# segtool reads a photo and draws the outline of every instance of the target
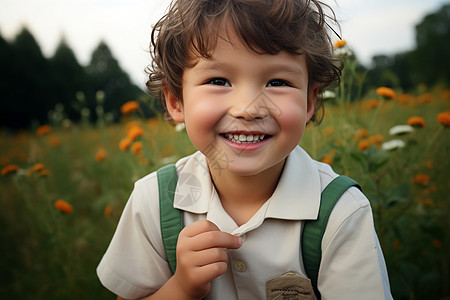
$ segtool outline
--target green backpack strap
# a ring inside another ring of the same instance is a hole
[[[346,190],[353,186],[358,187],[361,191],[361,188],[357,182],[348,177],[342,175],[337,177],[325,187],[321,194],[321,201],[317,220],[306,221],[303,229],[302,240],[302,249],[303,261],[306,273],[310,279],[317,299],[321,299],[320,293],[317,286],[318,274],[322,255],[321,246],[322,239],[324,234],[329,217],[333,208],[339,199]]]
[[[362,189],[357,182],[345,176],[341,175],[336,178],[326,186],[321,195],[321,203],[320,205],[318,219],[305,222],[302,237],[302,249],[303,261],[306,273],[311,281],[317,298],[321,299],[317,286],[317,281],[321,258],[321,243],[328,219],[334,206],[345,191],[352,186]],[[159,193],[160,215],[160,220],[161,232],[163,243],[167,256],[170,268],[174,274],[176,269],[176,247],[179,234],[183,228],[183,220],[182,211],[173,207],[174,197],[177,179],[177,175],[175,165],[171,164],[158,169],[157,173]]]
[[[160,217],[161,234],[163,243],[167,256],[170,268],[173,273],[175,273],[176,267],[176,247],[179,234],[183,228],[183,220],[182,211],[173,207],[176,184],[177,184],[177,174],[175,164],[170,164],[157,170],[157,174],[159,193]]]

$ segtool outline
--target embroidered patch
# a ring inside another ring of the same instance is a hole
[[[292,272],[289,272],[271,279],[266,282],[266,292],[267,300],[314,300],[314,294],[310,279],[301,276]]]

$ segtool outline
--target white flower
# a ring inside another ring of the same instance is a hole
[[[185,123],[180,123],[175,126],[175,131],[178,132],[179,132],[185,129]]]
[[[162,158],[161,157],[160,162],[163,166],[164,165],[176,162],[178,158],[177,156],[170,156]]]
[[[401,135],[410,133],[414,131],[414,129],[412,126],[408,125],[398,125],[393,127],[389,130],[389,134],[392,135]]]
[[[352,54],[351,50],[349,50],[349,49],[345,47],[340,47],[342,48],[335,48],[334,51],[334,55],[338,57],[342,57],[351,56]]]
[[[322,94],[323,99],[332,99],[336,97],[336,94],[334,92],[327,90],[325,90]]]
[[[404,141],[398,139],[394,139],[386,142],[382,144],[382,149],[387,151],[394,150],[396,149],[405,147],[405,142],[402,142]]]

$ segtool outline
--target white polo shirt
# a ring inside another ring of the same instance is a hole
[[[211,181],[205,157],[199,152],[179,160],[176,164],[178,179],[174,202],[175,207],[184,211],[185,226],[204,218],[211,221],[223,231],[242,237],[244,242],[240,249],[228,251],[228,269],[226,273],[212,281],[212,287],[207,299],[266,299],[266,281],[289,272],[306,277],[301,255],[301,234],[304,221],[317,219],[321,192],[336,175],[328,165],[314,161],[300,147],[296,147],[287,159],[281,178],[272,196],[246,224],[238,226],[224,210],[217,193]],[[371,210],[368,199],[356,188],[350,188],[340,199],[331,213],[322,242],[322,258],[318,280],[318,286],[323,299],[392,299],[384,258],[375,232]],[[150,295],[159,289],[171,276],[160,233],[158,186],[156,171],[136,182],[135,187],[125,208],[113,238],[97,269],[97,273],[103,285],[116,294],[127,299],[135,299]]]

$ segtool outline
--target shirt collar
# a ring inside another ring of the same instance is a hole
[[[317,219],[320,202],[321,191],[320,176],[318,170],[310,156],[301,148],[297,146],[288,157],[278,184],[270,200],[266,215],[266,218],[273,218],[293,220],[312,219]]]
[[[265,218],[274,218],[292,220],[313,219],[317,219],[320,202],[321,187],[319,173],[314,164],[314,162],[304,150],[297,146],[288,157],[278,184],[276,189],[268,202]],[[213,203],[214,197],[218,197],[209,174],[209,170],[204,155],[199,152],[197,152],[192,155],[182,159],[177,164],[177,169],[180,170],[174,200],[174,207],[186,211],[197,214],[201,214],[208,213],[211,203]]]

